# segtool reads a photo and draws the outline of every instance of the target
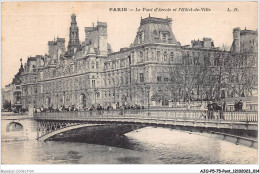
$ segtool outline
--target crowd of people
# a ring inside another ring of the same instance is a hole
[[[122,115],[126,112],[134,113],[138,113],[144,110],[144,106],[141,106],[136,104],[132,105],[124,104],[120,106],[118,105],[109,105],[105,107],[99,104],[95,105],[91,105],[90,107],[85,107],[79,108],[73,105],[66,107],[62,104],[59,108],[53,109],[53,106],[47,107],[49,108],[44,108],[43,106],[40,108],[34,108],[34,112],[68,112],[85,111],[89,111],[91,116],[94,111],[100,115],[104,113],[105,110],[109,112],[112,110],[118,110],[120,115]],[[220,102],[213,101],[208,101],[206,105],[202,103],[200,109],[200,110],[204,111],[202,116],[206,119],[216,119],[217,117],[220,119],[225,119],[224,116],[223,112],[228,110],[227,109],[227,105],[226,101]],[[243,104],[242,100],[238,101],[236,100],[234,104],[234,111],[242,111],[243,109]]]
[[[234,110],[237,111],[243,111],[243,101],[241,100],[239,101],[235,100],[234,106]]]
[[[34,108],[34,111],[35,113],[40,112],[67,112],[84,111],[90,111],[90,112],[94,111],[98,111],[98,113],[103,113],[100,111],[108,110],[106,111],[117,110],[121,110],[119,111],[126,110],[137,110],[144,109],[144,106],[141,106],[136,104],[131,106],[126,104],[120,105],[122,106],[117,105],[114,107],[110,105],[109,105],[106,107],[104,107],[99,104],[97,105],[92,105],[89,107],[83,107],[80,109],[77,107],[73,105],[72,106],[70,105],[67,107],[66,107],[63,105],[62,105],[58,108],[54,109],[53,106],[47,107],[49,108],[44,108],[43,106],[40,108]]]
[[[208,119],[215,119],[215,115],[214,112],[219,112],[220,114],[220,119],[224,119],[223,112],[223,110],[224,112],[227,108],[225,100],[224,102],[218,102],[212,101],[214,102],[209,101],[207,104],[207,111],[208,109],[207,115]]]

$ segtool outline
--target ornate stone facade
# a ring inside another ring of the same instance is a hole
[[[22,92],[21,84],[22,82],[21,75],[24,71],[24,66],[23,68],[22,62],[19,69],[19,70],[15,76],[14,77],[11,83],[5,86],[6,87],[2,89],[2,108],[4,108],[4,106],[6,103],[10,103],[10,106],[13,111],[18,111],[21,109],[22,105],[22,98],[21,100]],[[20,59],[21,61],[23,60],[21,59]]]
[[[239,30],[240,34],[234,28],[234,40],[231,51],[221,50],[215,47],[212,38],[205,38],[201,41],[192,41],[190,46],[182,46],[176,39],[172,30],[172,19],[168,18],[165,19],[150,17],[142,19],[134,41],[129,48],[123,48],[118,52],[113,53],[110,45],[107,41],[107,23],[103,22],[97,22],[97,26],[89,27],[85,27],[85,41],[80,43],[78,29],[75,14],[71,16],[70,38],[67,51],[65,49],[65,39],[61,38],[49,42],[49,54],[44,56],[29,57],[22,76],[22,93],[23,107],[27,107],[31,102],[36,108],[45,107],[59,108],[63,104],[66,108],[70,105],[74,105],[80,108],[88,107],[94,104],[100,104],[104,106],[115,104],[120,105],[124,103],[133,104],[148,105],[148,96],[151,101],[162,101],[165,103],[170,100],[176,101],[199,100],[211,100],[239,96],[252,96],[257,89],[257,32],[248,30]],[[251,44],[249,49],[248,44]]]

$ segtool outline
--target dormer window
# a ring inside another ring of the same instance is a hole
[[[145,32],[142,31],[138,32],[138,36],[137,34],[138,40],[138,44],[140,44],[144,42],[144,33]]]
[[[162,35],[162,39],[163,43],[166,43],[167,41],[167,34],[163,33]]]
[[[142,34],[140,32],[138,35],[138,42],[139,44],[142,43]]]
[[[153,32],[154,35],[157,35],[157,31],[155,29]]]
[[[170,58],[171,62],[174,62],[174,53],[172,51],[170,54]]]

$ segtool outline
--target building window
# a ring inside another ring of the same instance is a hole
[[[121,77],[121,84],[123,85],[124,84],[124,80],[122,76]]]
[[[140,82],[143,83],[144,81],[144,74],[142,73],[140,73]]]
[[[164,82],[168,82],[169,81],[168,78],[164,78]]]
[[[172,52],[171,51],[170,56],[171,62],[174,62],[174,53]]]
[[[96,69],[99,69],[99,62],[96,62]]]
[[[160,61],[160,51],[157,51],[157,60]]]
[[[231,78],[230,82],[233,83],[234,83],[234,77],[236,76],[232,75]]]
[[[95,80],[92,80],[92,88],[95,88]]]
[[[159,75],[157,78],[158,83],[159,82],[161,82],[161,77]]]
[[[166,43],[167,41],[167,36],[168,35],[164,34],[162,36],[163,43]]]
[[[164,61],[167,61],[167,53],[168,52],[164,51]]]
[[[112,69],[115,69],[116,67],[116,62],[114,60],[112,63]]]
[[[236,80],[237,84],[239,81],[239,77],[237,73]]]
[[[93,60],[91,63],[91,68],[94,69],[95,64]]]
[[[209,58],[208,57],[204,57],[204,66],[209,66],[210,64]]]
[[[141,50],[140,55],[140,62],[143,62],[143,52]]]
[[[142,43],[142,34],[143,33],[139,34],[139,43]]]
[[[199,65],[199,59],[200,58],[196,57],[194,59],[194,65]]]
[[[130,64],[134,64],[134,58],[135,60],[134,53],[133,51],[131,54],[131,57]]]
[[[56,77],[56,70],[54,70],[53,73],[53,77]]]
[[[173,76],[171,76],[171,80],[170,78],[171,82],[174,82],[175,81],[175,77]]]

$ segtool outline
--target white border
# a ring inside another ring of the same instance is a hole
[[[65,174],[72,173],[76,174],[77,173],[109,173],[113,174],[120,173],[176,173],[199,173],[203,169],[218,169],[223,170],[221,169],[229,170],[233,171],[233,169],[250,169],[251,171],[254,169],[259,169],[259,150],[258,153],[258,165],[206,165],[202,164],[192,165],[185,165],[187,164],[178,165],[172,164],[168,165],[164,164],[158,165],[102,165],[70,165],[9,165],[1,164],[1,171],[5,170],[12,174],[17,173],[23,174],[32,172],[26,172],[26,170],[33,170],[33,173],[60,173]],[[0,0],[1,3],[3,2],[32,1],[53,1],[51,0]],[[221,1],[253,1],[251,0],[218,0]],[[259,36],[258,39],[258,50],[260,50],[259,41]],[[258,0],[255,1],[258,2],[258,11],[260,6],[260,5]],[[258,73],[258,85],[260,81],[259,78],[259,70]],[[179,1],[177,0],[163,0],[166,1]],[[95,0],[98,1],[110,1],[108,0]],[[144,1],[156,1],[154,0],[141,0]],[[258,59],[258,67],[260,67],[260,63]],[[260,136],[258,129],[258,140]],[[124,0],[113,0],[116,1],[126,1]],[[258,19],[260,19],[259,12],[258,13]],[[258,34],[259,32],[259,24],[258,22]],[[1,26],[0,28],[0,37],[1,35]],[[189,0],[180,0],[183,1],[191,1]],[[1,4],[0,5],[0,14],[1,12]],[[191,0],[194,1],[201,1],[199,0]],[[260,54],[258,51],[258,58]],[[76,0],[79,1],[85,1],[83,0]],[[55,0],[60,2],[61,0]],[[64,1],[70,1],[68,0],[62,0]],[[1,53],[1,49],[0,54],[2,60]],[[84,0],[87,1],[92,1],[90,0]],[[258,92],[259,90],[259,85],[258,86]],[[259,103],[259,97],[258,99],[258,104]],[[260,110],[258,114],[259,116]],[[0,46],[1,48],[1,41]],[[258,122],[260,123],[259,119]]]

